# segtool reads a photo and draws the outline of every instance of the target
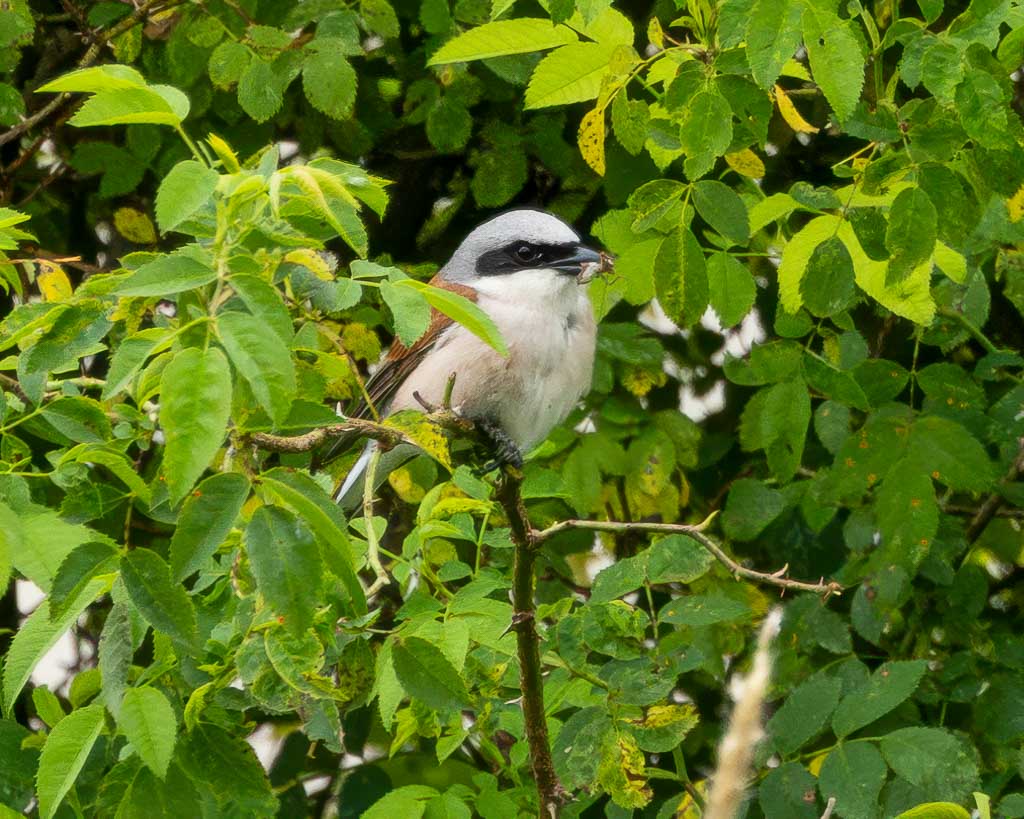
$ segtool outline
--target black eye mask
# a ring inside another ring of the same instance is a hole
[[[600,261],[600,255],[588,247],[574,242],[553,244],[516,241],[498,249],[486,252],[477,260],[476,269],[477,274],[483,276],[511,274],[522,270],[541,269],[552,269],[575,275],[579,273],[583,264]]]

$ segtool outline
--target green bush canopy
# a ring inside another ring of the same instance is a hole
[[[1024,817],[1024,130],[1024,8],[1018,0],[428,0],[9,0],[0,6],[0,607],[0,817],[695,817]],[[473,426],[447,406],[350,423],[338,418],[393,338],[412,345],[438,310],[501,351],[505,341],[479,307],[426,283],[469,229],[500,210],[524,204],[552,211],[616,257],[615,270],[588,285],[600,332],[591,393],[518,470],[479,475],[488,454]],[[706,810],[739,678],[750,670],[760,624],[775,605],[782,608],[762,722],[738,808]],[[349,517],[331,499],[363,443],[321,467],[322,448],[342,431],[422,448]],[[67,631],[64,680],[39,665]]]

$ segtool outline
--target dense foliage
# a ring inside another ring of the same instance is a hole
[[[539,810],[524,732],[509,592],[515,548],[492,482],[473,473],[474,455],[418,413],[388,423],[429,452],[391,475],[371,519],[344,517],[330,497],[355,454],[311,471],[313,452],[273,453],[253,433],[294,436],[330,423],[393,336],[411,343],[438,308],[501,349],[494,327],[473,305],[424,284],[462,234],[499,207],[538,204],[574,222],[618,256],[614,275],[589,285],[601,326],[592,394],[528,459],[522,493],[537,529],[568,518],[699,523],[745,566],[842,583],[841,597],[786,592],[764,740],[755,759],[747,817],[819,817],[831,796],[842,819],[906,816],[1024,816],[1024,480],[1024,131],[1020,120],[1024,9],[1017,1],[662,0],[611,7],[610,0],[304,0],[151,0],[146,3],[12,0],[0,8],[0,160],[0,280],[8,308],[0,326],[0,587],[4,587],[0,813],[50,816],[519,816]],[[748,664],[757,626],[779,589],[736,578],[691,537],[567,530],[542,543],[536,586],[546,709],[556,772],[573,797],[564,815],[698,816],[729,711],[728,676]],[[81,646],[79,666],[61,691],[31,684],[33,668],[69,627]],[[245,739],[270,724],[281,747],[266,774]],[[14,607],[16,580],[32,581],[48,596],[23,622]]]

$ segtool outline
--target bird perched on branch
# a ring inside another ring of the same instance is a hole
[[[405,409],[422,409],[422,404],[441,405],[450,374],[456,374],[450,406],[473,421],[494,444],[497,464],[521,465],[523,453],[544,439],[553,427],[564,419],[590,387],[597,329],[584,284],[596,274],[610,270],[610,257],[583,244],[578,233],[554,215],[539,210],[521,209],[503,213],[478,226],[468,235],[431,283],[473,300],[494,322],[508,347],[508,356],[501,355],[465,328],[435,310],[427,332],[409,348],[396,341],[366,385],[366,393],[380,417]],[[364,473],[375,444],[370,443],[350,471],[336,497],[345,508],[355,508],[362,496]],[[380,480],[416,452],[410,445],[402,445],[383,454],[374,478]],[[348,416],[362,419],[371,415],[365,399]]]

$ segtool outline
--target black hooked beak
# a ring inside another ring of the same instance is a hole
[[[584,245],[577,245],[569,254],[552,262],[549,267],[568,274],[579,275],[584,264],[593,263],[602,263],[604,257],[597,251]]]

